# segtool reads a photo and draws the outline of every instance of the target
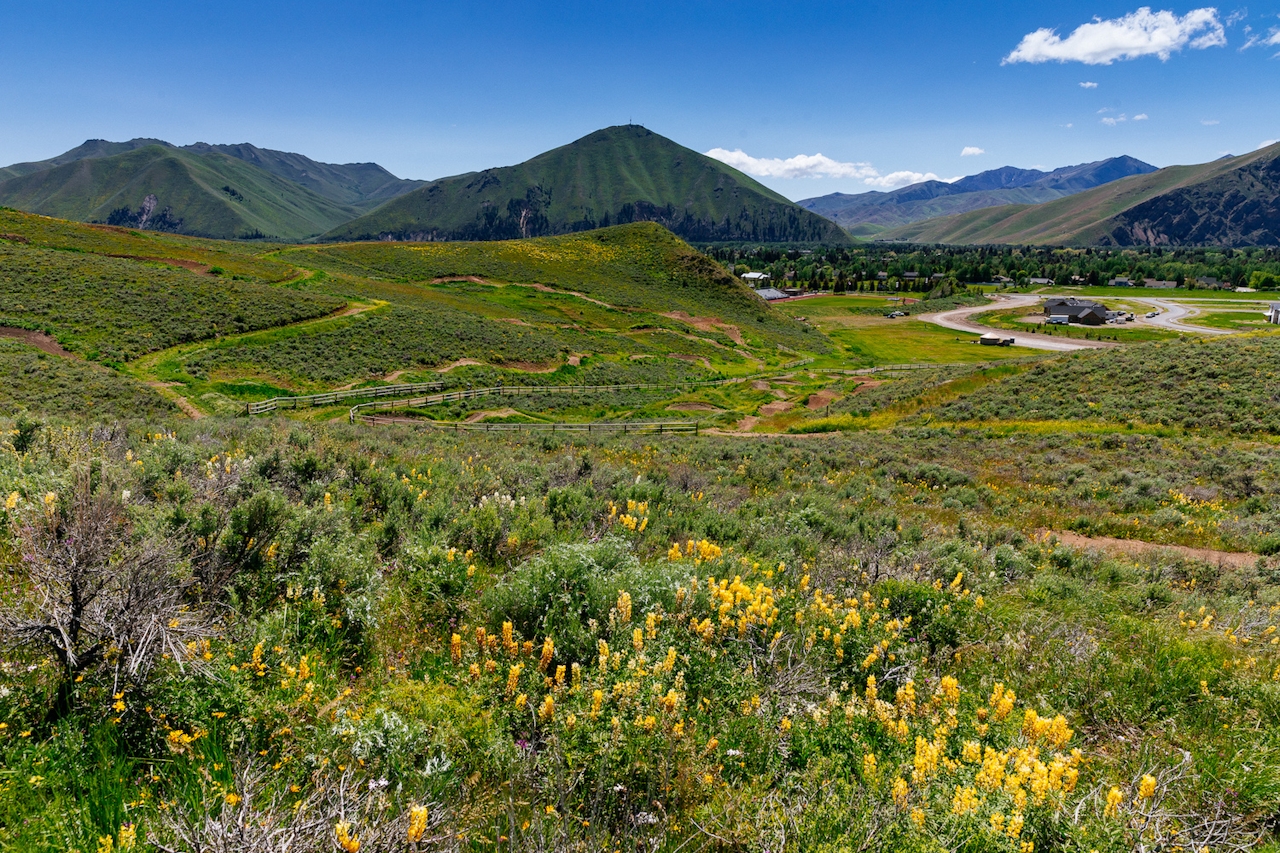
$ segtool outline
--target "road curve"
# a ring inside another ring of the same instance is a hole
[[[993,296],[993,304],[959,308],[934,314],[920,315],[916,318],[953,330],[981,334],[995,333],[1003,337],[1013,337],[1015,346],[1059,352],[1104,348],[1115,345],[1110,342],[1059,338],[1046,334],[1021,334],[978,324],[968,319],[975,314],[998,309],[1021,308],[1031,308],[1037,305],[1041,297],[1031,294]]]
[[[1139,322],[1156,326],[1179,332],[1199,334],[1216,335],[1231,334],[1232,330],[1210,328],[1182,322],[1183,318],[1192,317],[1200,313],[1199,309],[1168,300],[1144,297],[1132,297],[1133,300],[1150,306],[1162,312],[1154,318],[1141,318]]]

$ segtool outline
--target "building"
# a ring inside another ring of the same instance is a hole
[[[1145,288],[1168,289],[1173,289],[1177,287],[1177,281],[1161,280],[1146,280],[1144,284]]]
[[[1012,278],[1002,275],[995,275],[993,278],[993,282],[999,284],[1012,284],[1014,280]]]
[[[942,273],[933,273],[930,277],[931,282],[938,282],[942,281],[946,276]]]
[[[1101,303],[1069,297],[1067,298],[1055,298],[1047,300],[1044,307],[1044,313],[1046,317],[1066,317],[1070,323],[1095,326],[1105,324],[1111,313]]]
[[[881,281],[887,281],[889,277],[889,273],[882,271],[876,274],[876,280]]]
[[[1280,325],[1280,303],[1271,303],[1266,315],[1268,323]]]
[[[768,281],[772,278],[769,274],[760,272],[747,272],[742,274],[742,278],[749,283],[756,284]]]
[[[1128,278],[1114,278],[1109,281],[1109,286],[1114,287],[1133,287],[1134,283]]]
[[[787,298],[787,294],[774,288],[773,287],[757,289],[753,292],[758,296],[766,301],[773,301]]]
[[[903,279],[907,281],[916,281],[919,277],[919,272],[905,272],[902,276]]]
[[[1050,285],[1054,284],[1053,278],[1033,277],[1028,280],[1030,285]]]

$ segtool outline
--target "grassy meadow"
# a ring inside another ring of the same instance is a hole
[[[1280,337],[1273,333],[1146,341],[1069,355],[986,347],[915,317],[887,320],[879,297],[825,297],[769,307],[708,259],[647,224],[519,243],[250,246],[80,226],[0,211],[9,323],[36,326],[116,367],[0,340],[0,608],[0,851],[123,851],[533,851],[1041,853],[1280,849],[1280,442]],[[455,387],[534,386],[531,390],[395,411],[406,424],[348,424],[347,403],[249,419],[242,402],[301,391],[429,380]],[[698,436],[449,432],[429,422],[699,421]],[[540,386],[662,382],[666,389],[558,395]]]

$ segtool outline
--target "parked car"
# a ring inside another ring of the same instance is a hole
[[[1153,318],[1159,316],[1160,312],[1158,311],[1151,311],[1144,316],[1148,319]]]
[[[906,312],[899,311],[895,311],[885,315],[888,318],[898,318],[907,316]]]

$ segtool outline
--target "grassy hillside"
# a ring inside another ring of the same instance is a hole
[[[387,237],[402,240],[496,240],[557,234],[635,221],[656,221],[688,240],[746,240],[764,242],[848,242],[837,226],[803,209],[732,168],[635,125],[607,128],[518,165],[434,181],[324,235],[328,240],[366,240]]]
[[[220,241],[112,226],[90,225],[26,213],[8,208],[0,208],[0,240],[12,244],[166,263],[206,272],[214,269],[233,277],[237,276],[271,282],[283,281],[298,276],[298,271],[293,267],[262,255],[279,247],[267,244]]]
[[[429,281],[439,278],[475,276],[504,282],[535,283],[584,294],[617,307],[686,312],[694,316],[709,316],[774,335],[783,343],[804,344],[802,328],[771,310],[735,277],[659,225],[640,222],[576,235],[524,241],[481,242],[406,246],[391,244],[352,244],[320,248],[298,248],[279,255],[292,263],[394,281]]]
[[[825,336],[771,309],[733,276],[656,224],[638,223],[582,234],[517,241],[409,245],[377,243],[292,248],[275,255],[291,265],[320,271],[306,286],[312,291],[332,294],[361,307],[359,313],[295,329],[244,336],[183,351],[156,368],[164,378],[222,395],[256,394],[255,380],[294,389],[319,389],[391,375],[424,378],[425,373],[461,360],[533,371],[559,369],[557,381],[582,381],[580,373],[610,364],[631,382],[662,374],[666,360],[682,360],[705,378],[721,371],[738,375],[830,348]]]
[[[355,209],[330,201],[301,186],[248,163],[217,151],[201,154],[159,145],[149,145],[124,153],[76,161],[0,182],[0,204],[64,219],[100,222],[160,231],[230,239],[248,237],[299,240],[321,233],[357,214]]]
[[[876,239],[928,243],[977,244],[1033,244],[1100,245],[1115,242],[1115,231],[1126,226],[1120,214],[1174,191],[1185,190],[1251,167],[1261,161],[1271,161],[1280,151],[1280,145],[1245,155],[1194,166],[1173,166],[1148,174],[1127,178],[1075,195],[1038,205],[994,208],[931,220],[880,232]],[[1214,243],[1219,237],[1206,233],[1200,235],[1204,242]],[[1220,237],[1230,243],[1232,238],[1229,232],[1223,232]],[[1268,205],[1267,197],[1259,195],[1258,202]],[[1275,187],[1267,192],[1275,196]]]
[[[232,332],[266,328],[327,314],[343,306],[343,300],[247,281],[237,281],[157,264],[39,248],[0,241],[0,325],[43,330],[53,335],[64,347],[93,359],[117,363],[159,349]]]
[[[32,417],[91,418],[105,422],[138,420],[163,421],[177,414],[175,407],[150,388],[137,381],[104,367],[77,359],[52,355],[20,342],[0,337],[0,374],[5,378],[0,384],[0,411],[12,417],[18,412],[30,412]]]
[[[239,419],[133,431],[0,430],[0,495],[5,495],[0,573],[5,605],[39,616],[51,605],[47,577],[70,566],[105,584],[106,616],[86,629],[83,649],[113,630],[121,655],[60,666],[51,644],[0,629],[5,658],[0,823],[13,849],[114,849],[214,847],[234,820],[238,849],[265,849],[269,833],[296,833],[298,851],[406,849],[458,850],[840,851],[1118,853],[1142,849],[1275,850],[1280,767],[1276,754],[1276,558],[1223,563],[1168,549],[1144,553],[1071,545],[1040,530],[1111,516],[1196,547],[1266,548],[1280,516],[1280,450],[1233,439],[960,434],[919,429],[822,439],[526,439]],[[130,642],[148,628],[167,641],[159,650]],[[99,548],[70,550],[95,529]]]
[[[1280,434],[1280,333],[1263,333],[1258,335],[1202,340],[1178,340],[1103,351],[1086,352],[1048,360],[927,411],[934,418],[963,421],[1079,421],[1165,425],[1223,432]]]

